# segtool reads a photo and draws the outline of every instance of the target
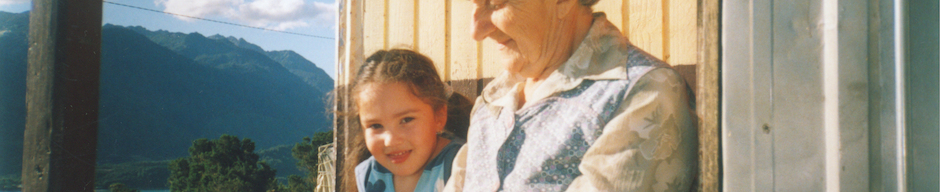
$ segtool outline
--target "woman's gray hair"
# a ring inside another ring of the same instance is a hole
[[[590,7],[597,3],[600,0],[579,0],[579,3],[587,7]]]

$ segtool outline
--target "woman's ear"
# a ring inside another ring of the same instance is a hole
[[[578,0],[553,0],[551,1],[555,1],[556,7],[556,15],[557,19],[562,19],[566,17],[578,4]]]

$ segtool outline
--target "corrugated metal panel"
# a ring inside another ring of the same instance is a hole
[[[914,104],[906,100],[924,95],[908,89],[914,87],[912,83],[925,83],[924,90],[935,94],[937,63],[936,16],[906,19],[908,7],[903,0],[874,0],[864,3],[830,0],[815,1],[769,0],[731,0],[724,5],[722,122],[725,191],[905,191],[910,187],[927,187],[926,191],[936,191],[936,171],[923,171],[936,168],[936,121],[930,120],[926,129],[912,123],[908,114],[924,114],[936,118],[936,96],[927,95],[925,101]],[[929,66],[907,72],[908,56],[925,56]],[[920,149],[927,149],[929,162],[915,167],[905,163],[916,162],[911,154]],[[917,26],[929,28],[908,31],[905,21],[934,22]],[[922,186],[908,179],[925,178],[916,171],[931,173]],[[929,38],[915,40],[905,37],[909,33],[927,33]],[[918,8],[929,7],[934,15],[937,10],[936,1]],[[924,136],[921,142],[910,140],[909,136]],[[908,107],[924,107],[924,112],[914,112]],[[925,46],[910,46],[905,43],[916,43],[929,43]],[[927,50],[922,55],[912,50]],[[926,71],[927,75],[910,75]],[[913,129],[924,129],[922,134]]]

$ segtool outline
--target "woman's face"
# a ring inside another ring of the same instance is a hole
[[[541,0],[472,0],[476,7],[473,14],[473,37],[477,40],[489,38],[497,42],[497,47],[502,55],[502,64],[511,72],[522,74],[526,76],[541,74],[550,59],[552,46],[560,46],[556,43],[566,39],[554,35],[553,23],[555,15],[552,10],[554,10],[553,1]]]
[[[424,166],[435,152],[438,140],[436,133],[442,130],[446,121],[446,113],[435,112],[432,107],[413,94],[410,88],[405,83],[370,83],[364,85],[358,96],[359,119],[363,129],[367,148],[379,163],[391,171],[394,175],[403,176],[409,176],[422,173]]]

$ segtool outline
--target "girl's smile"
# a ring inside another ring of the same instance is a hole
[[[399,164],[403,162],[408,158],[411,153],[411,150],[407,150],[405,151],[397,151],[386,155],[388,156],[388,157],[391,161],[391,163],[395,164]]]

